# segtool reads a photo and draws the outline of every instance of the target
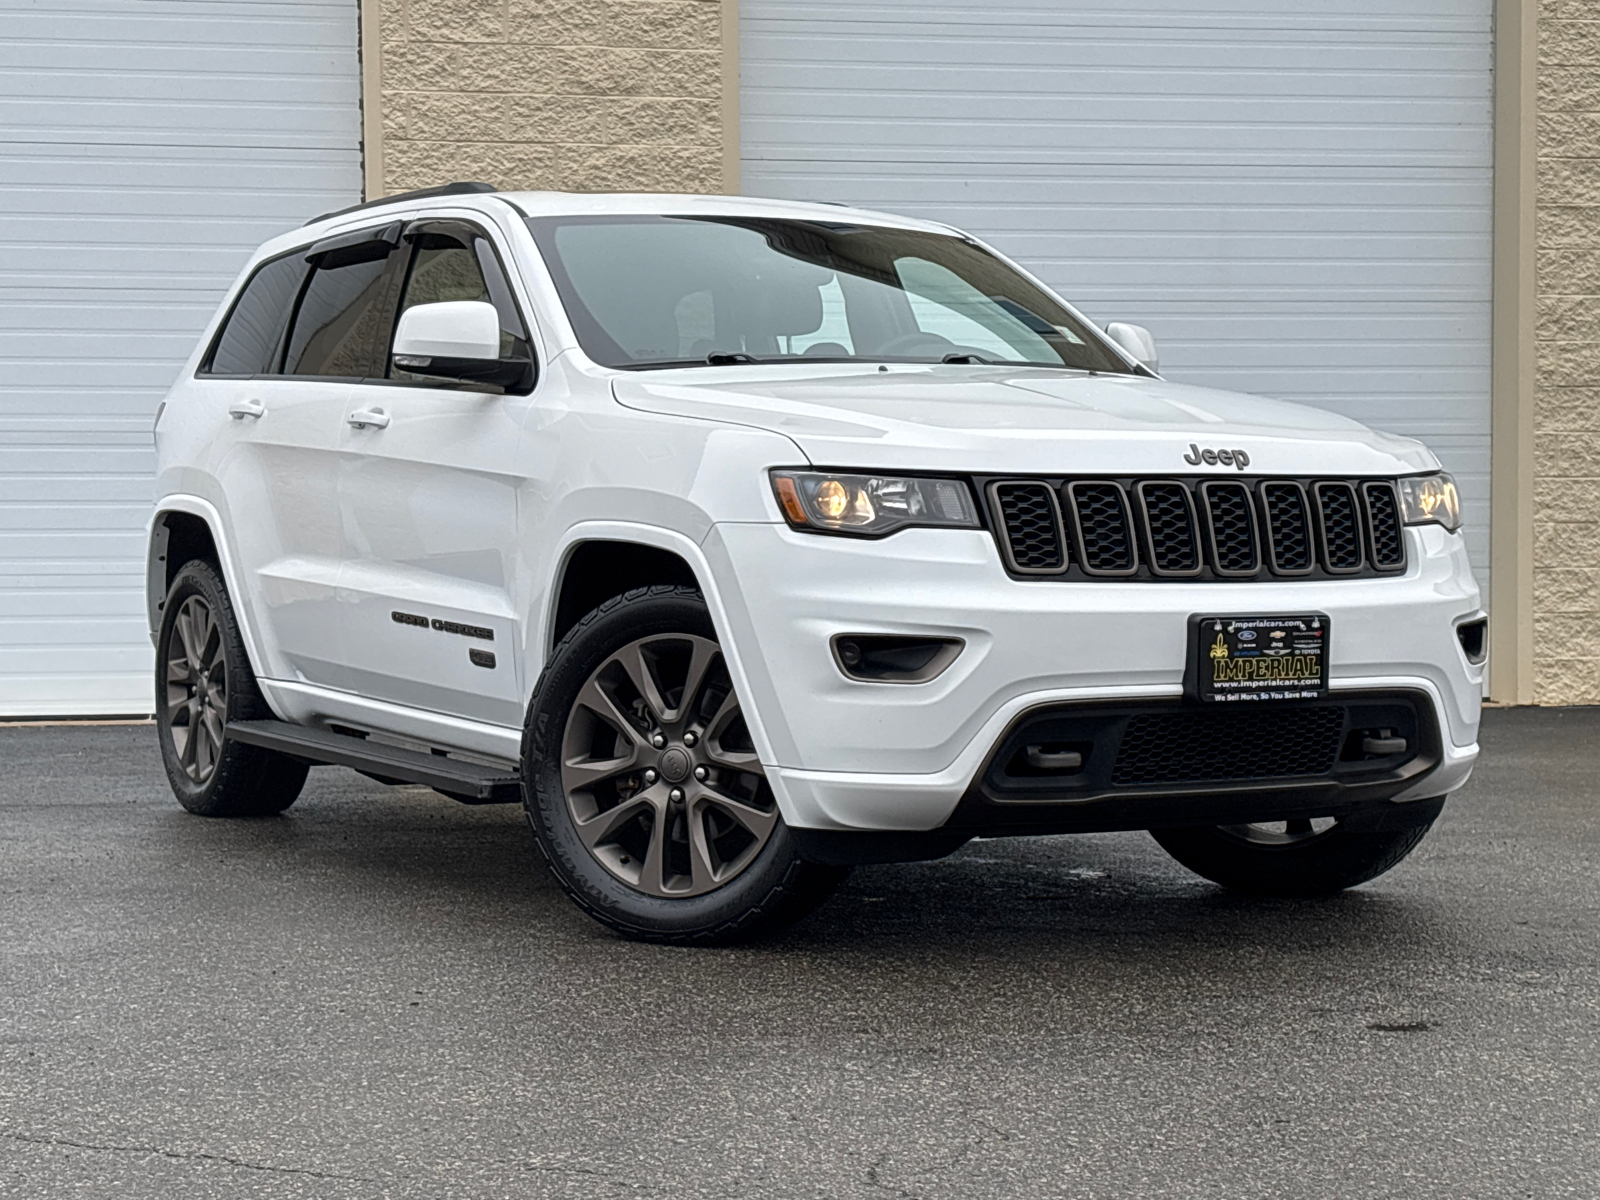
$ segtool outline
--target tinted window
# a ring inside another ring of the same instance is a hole
[[[765,361],[816,359],[906,362],[978,361],[1125,373],[1133,372],[1095,331],[1048,293],[986,250],[956,235],[842,222],[767,218],[614,216],[529,219],[585,353],[600,364],[621,368],[706,365],[709,355],[739,354]]]
[[[425,304],[451,301],[474,300],[494,304],[500,319],[500,357],[504,359],[527,359],[531,357],[526,331],[490,240],[468,227],[450,225],[426,228],[411,237],[416,250],[399,311]],[[392,378],[441,384],[440,380],[392,369]]]
[[[284,374],[347,377],[384,376],[392,323],[393,280],[387,268],[391,257],[331,267],[316,266],[299,306],[284,362]]]
[[[216,341],[207,372],[230,375],[249,375],[275,370],[277,352],[283,332],[308,267],[302,251],[267,262],[259,267],[246,284]]]

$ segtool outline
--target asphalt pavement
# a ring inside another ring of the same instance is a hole
[[[224,822],[187,816],[169,796],[150,727],[0,728],[0,1197],[789,1197],[1478,1198],[1600,1196],[1600,708],[1487,713],[1482,765],[1417,852],[1388,876],[1328,902],[1257,902],[1232,897],[1183,871],[1144,834],[980,842],[939,863],[862,868],[818,914],[772,942],[732,949],[663,949],[619,941],[570,907],[536,859],[517,809],[465,807],[420,788],[390,789],[338,768],[320,768],[284,818]]]

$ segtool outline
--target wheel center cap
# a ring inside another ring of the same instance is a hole
[[[678,747],[671,747],[662,754],[659,763],[659,770],[664,779],[672,783],[680,783],[689,776],[692,765],[690,757],[686,751]]]

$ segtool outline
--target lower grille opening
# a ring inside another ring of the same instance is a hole
[[[983,772],[982,785],[991,802],[1013,804],[1078,802],[1120,792],[1200,793],[1240,785],[1365,785],[1437,754],[1438,737],[1427,698],[1405,692],[1368,692],[1303,703],[1262,702],[1211,704],[1152,702],[1128,705],[1081,703],[1037,710],[1020,719],[997,744]]]
[[[1331,770],[1339,752],[1345,714],[1341,708],[1320,708],[1238,712],[1185,712],[1135,715],[1124,734],[1112,773],[1112,783],[1119,786],[1202,782],[1321,775]]]

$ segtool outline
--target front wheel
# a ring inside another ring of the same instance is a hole
[[[694,589],[658,585],[609,600],[574,626],[556,649],[533,694],[523,745],[525,809],[536,839],[567,894],[593,918],[632,939],[674,943],[720,943],[740,940],[799,918],[827,898],[846,871],[802,862],[781,816],[755,750],[705,603]]]
[[[1150,831],[1155,840],[1178,862],[1199,875],[1232,890],[1263,896],[1298,898],[1329,895],[1363,883],[1390,870],[1414,850],[1431,827],[1431,821],[1406,828],[1381,831],[1354,830],[1334,818],[1301,819],[1233,826],[1170,828]]]

